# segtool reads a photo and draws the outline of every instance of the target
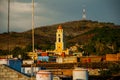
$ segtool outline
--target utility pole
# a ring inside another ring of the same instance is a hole
[[[34,49],[34,0],[32,0],[32,51],[35,52]]]
[[[32,48],[33,56],[35,53],[33,52],[35,52],[34,47],[34,0],[32,0]],[[33,70],[33,64],[35,63],[31,64],[31,80],[32,80]],[[33,61],[34,60],[34,56],[33,57]]]
[[[8,46],[7,44],[8,48],[9,54],[10,52],[10,34],[9,30],[10,24],[10,0],[8,0]]]

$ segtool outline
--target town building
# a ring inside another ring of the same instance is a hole
[[[36,52],[28,52],[28,55],[31,59],[36,60],[37,60],[38,56]]]

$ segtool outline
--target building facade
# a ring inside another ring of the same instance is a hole
[[[61,55],[64,51],[65,54],[69,54],[69,52],[67,48],[65,51],[64,46],[64,42],[63,29],[61,25],[59,25],[57,29],[56,36],[55,48],[54,52],[59,55]]]
[[[56,50],[50,51],[49,50],[45,52],[53,52],[57,55],[62,55],[60,54],[65,53],[67,56],[69,54],[69,50],[64,48],[64,37],[63,32],[64,34],[62,26],[60,24],[57,29],[56,36],[55,49]]]
[[[56,37],[55,48],[55,52],[59,54],[63,52],[64,48],[63,35],[63,30],[61,25],[59,25],[56,33]]]

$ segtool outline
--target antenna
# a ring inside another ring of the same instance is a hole
[[[86,11],[84,7],[83,9],[82,16],[82,20],[86,20]]]
[[[35,52],[34,49],[34,0],[32,0],[32,51]]]

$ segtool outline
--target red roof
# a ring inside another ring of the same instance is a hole
[[[58,29],[62,29],[62,26],[60,25],[59,24]]]

